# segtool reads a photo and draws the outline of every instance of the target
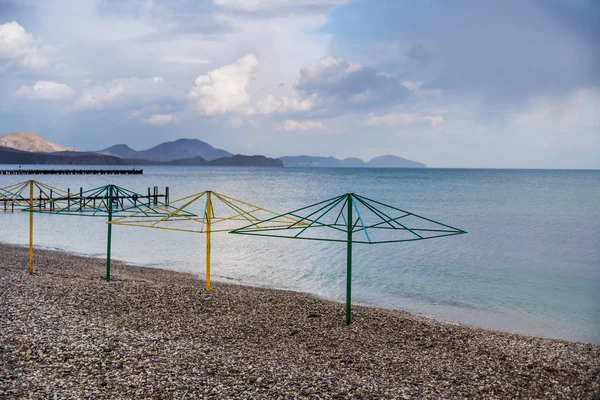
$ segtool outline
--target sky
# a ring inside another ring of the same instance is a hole
[[[29,129],[55,143],[95,151],[122,142],[139,151],[178,138],[197,138],[234,153],[274,156],[302,155],[370,158],[389,153],[425,163],[430,167],[499,168],[600,168],[600,1],[596,0],[394,0],[369,1],[329,0],[0,0],[0,134]]]

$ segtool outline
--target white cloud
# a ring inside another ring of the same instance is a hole
[[[350,0],[213,0],[213,4],[222,7],[247,12],[254,12],[264,10],[277,10],[293,8],[293,9],[310,8],[326,8],[338,6],[346,4],[350,2]]]
[[[163,125],[175,122],[175,118],[171,115],[169,114],[154,114],[149,118],[145,121],[151,125]]]
[[[100,85],[96,85],[85,88],[81,97],[76,100],[72,106],[73,110],[80,110],[103,109],[118,107],[138,106],[141,104],[148,104],[164,102],[174,102],[181,101],[183,97],[183,93],[173,88],[165,82],[162,78],[158,77],[147,79],[142,79],[134,77],[113,80]]]
[[[564,97],[540,97],[532,98],[527,109],[516,114],[511,120],[509,125],[510,133],[530,143],[534,146],[542,148],[550,147],[562,142],[571,145],[581,144],[585,146],[594,141],[600,142],[600,87],[591,87],[576,90]],[[575,136],[577,140],[571,141]]]
[[[0,24],[0,59],[18,62],[30,68],[36,69],[48,66],[51,56],[56,52],[56,48],[52,46],[38,46],[38,44],[31,34],[26,32],[24,28],[16,21],[12,21],[4,24]]]
[[[365,69],[362,65],[355,63],[349,63],[348,61],[331,56],[327,56],[318,61],[301,70],[301,77],[298,86],[308,88],[317,88],[334,87],[346,80],[352,75],[359,73]]]
[[[285,120],[283,124],[283,129],[286,131],[302,130],[303,131],[317,129],[324,129],[325,125],[319,121],[303,121],[289,120]]]
[[[430,121],[431,125],[434,126],[439,125],[444,123],[444,117],[442,116],[425,116],[424,119]]]
[[[259,114],[269,115],[276,112],[303,112],[308,111],[313,107],[315,100],[315,96],[302,99],[297,92],[293,91],[291,95],[278,98],[272,95],[270,95],[265,99],[257,103],[256,110]]]
[[[373,126],[386,126],[390,127],[427,122],[432,126],[436,126],[444,123],[444,116],[428,116],[417,113],[397,112],[392,112],[386,114],[378,115],[374,113],[370,113],[366,119],[365,124]]]
[[[406,81],[402,81],[402,85],[411,91],[415,91],[419,89],[423,84],[425,82],[420,81],[416,82],[410,81],[404,80]]]
[[[18,97],[34,100],[66,100],[71,98],[75,95],[73,89],[67,85],[49,81],[38,81],[32,86],[24,86],[17,90],[15,94]]]
[[[175,56],[171,56],[173,57],[168,57],[163,61],[166,63],[178,64],[191,65],[202,65],[211,64],[211,61],[205,59],[193,57]]]
[[[195,103],[198,111],[207,115],[213,115],[222,114],[232,111],[244,112],[245,107],[250,103],[250,96],[248,92],[249,83],[256,72],[258,65],[258,60],[254,54],[248,54],[231,64],[210,71],[205,75],[198,76],[189,94],[190,99]]]

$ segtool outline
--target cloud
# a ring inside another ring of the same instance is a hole
[[[259,114],[269,115],[275,113],[285,113],[304,112],[308,111],[313,107],[315,100],[315,96],[302,99],[297,92],[293,91],[290,95],[282,96],[278,98],[272,95],[270,95],[265,99],[257,103],[256,110]]]
[[[338,107],[351,108],[397,103],[407,98],[411,92],[392,75],[384,73],[379,73],[374,69],[357,63],[353,63],[332,56],[328,56],[300,70],[300,79],[294,88],[299,92],[309,96],[314,95],[330,104],[334,101],[338,103]]]
[[[401,84],[409,90],[414,92],[415,91],[416,91],[422,86],[424,82],[420,81],[415,82],[406,80],[401,82]]]
[[[116,79],[105,83],[84,88],[82,96],[77,99],[71,108],[76,111],[91,110],[112,109],[122,107],[129,107],[159,103],[173,103],[183,101],[184,94],[168,85],[162,78],[158,77],[147,79],[142,79],[135,77],[130,78]]]
[[[353,2],[329,12],[347,1],[327,0],[219,0],[203,2],[192,0],[137,0],[130,2],[111,0],[80,0],[75,8],[71,0],[9,0],[9,8],[0,5],[0,117],[6,129],[18,130],[24,121],[44,125],[49,139],[60,137],[66,126],[85,127],[91,134],[74,138],[73,147],[102,148],[127,136],[132,145],[145,145],[149,121],[156,115],[172,115],[177,128],[160,130],[164,140],[185,136],[198,137],[225,148],[236,142],[240,153],[251,150],[278,155],[289,146],[305,153],[315,152],[315,145],[298,134],[281,135],[286,121],[300,133],[302,122],[322,122],[323,127],[307,132],[340,133],[349,147],[341,151],[335,135],[319,143],[319,151],[333,155],[375,155],[373,146],[393,149],[440,166],[487,166],[509,166],[513,160],[522,160],[518,166],[589,165],[597,168],[600,145],[593,106],[598,105],[594,92],[600,83],[599,61],[600,5],[596,0],[503,1],[484,4],[471,0],[449,5],[443,2]],[[84,113],[63,113],[54,123],[50,117],[57,109],[42,102],[24,101],[14,96],[23,86],[33,92],[36,81],[68,84],[75,92],[67,110],[89,110]],[[236,59],[253,54],[258,62],[249,70],[221,79],[210,75],[226,72]],[[399,138],[398,131],[412,134],[410,142]],[[554,152],[555,158],[541,159],[544,151]],[[151,76],[161,76],[165,81],[153,82]],[[193,84],[199,75],[208,80]],[[588,150],[569,151],[576,145]],[[94,123],[100,118],[108,125]]]
[[[279,96],[272,94],[255,103],[251,94],[251,84],[258,71],[258,61],[252,53],[233,63],[210,71],[205,75],[199,76],[189,94],[190,99],[194,102],[199,112],[206,115],[224,114],[229,112],[247,115],[302,114],[313,112],[312,119],[316,116],[331,117],[369,106],[376,107],[393,105],[406,98],[410,93],[409,89],[392,75],[378,72],[371,68],[331,56],[323,58],[318,62],[301,68],[296,82],[286,93]],[[285,85],[276,84],[276,90],[285,91]],[[408,82],[415,90],[420,84]]]
[[[15,96],[32,100],[68,100],[74,96],[74,90],[67,85],[49,81],[38,81],[32,86],[23,86],[16,91]]]
[[[170,56],[172,57],[168,57],[163,61],[166,63],[180,64],[193,65],[202,65],[211,64],[211,61],[205,59],[193,57],[175,56]]]
[[[392,127],[410,124],[424,123],[425,122],[432,126],[440,125],[444,123],[444,116],[430,116],[417,113],[395,112],[379,115],[372,113],[370,113],[364,122],[368,125],[375,126],[383,126]]]
[[[210,71],[205,75],[198,76],[189,94],[190,99],[195,103],[198,111],[206,115],[215,115],[233,111],[243,111],[246,106],[250,103],[250,96],[248,92],[248,88],[250,81],[256,72],[258,65],[258,60],[254,54],[248,54],[231,64]]]
[[[175,122],[175,118],[172,115],[168,114],[154,114],[145,121],[151,125],[163,125]]]
[[[285,120],[283,124],[283,129],[286,131],[290,131],[301,130],[303,131],[317,129],[324,129],[325,125],[319,121],[303,121],[289,120]]]
[[[275,89],[285,94],[278,95],[270,94],[258,102],[254,103],[252,93],[252,82],[258,71],[258,61],[252,53],[233,63],[211,71],[197,78],[194,87],[190,90],[189,97],[195,104],[200,113],[206,115],[216,115],[230,112],[238,114],[272,116],[276,114],[306,114],[309,118],[337,116],[347,112],[360,110],[366,107],[389,107],[397,104],[406,98],[411,93],[407,85],[416,90],[421,83],[406,82],[402,83],[392,75],[378,72],[371,68],[331,56],[327,56],[316,63],[300,68],[296,83],[286,92],[285,85],[277,84]]]
[[[444,123],[444,117],[442,116],[425,116],[424,119],[428,121],[430,121],[431,125],[434,126],[439,125]]]
[[[213,0],[213,4],[220,7],[246,12],[269,11],[287,10],[292,9],[296,10],[307,9],[309,10],[329,8],[343,5],[349,3],[351,0]]]
[[[50,46],[39,46],[31,34],[26,32],[24,28],[19,23],[13,21],[4,24],[0,24],[0,60],[16,61],[30,68],[35,69],[43,68],[49,65],[51,56],[57,51],[56,47]]]
[[[589,87],[575,90],[565,97],[534,97],[529,100],[529,106],[512,117],[508,126],[509,133],[531,144],[535,147],[546,148],[562,143],[572,146],[579,144],[587,146],[592,142],[600,143],[600,87]]]
[[[346,82],[354,80],[358,80],[359,76],[364,69],[362,65],[354,63],[349,63],[348,61],[331,56],[327,56],[318,61],[304,68],[300,72],[300,79],[297,85],[298,89],[309,92],[324,91],[333,91],[341,86]]]

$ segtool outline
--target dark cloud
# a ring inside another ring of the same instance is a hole
[[[352,12],[341,10],[337,21],[343,20],[343,24],[332,23],[329,30],[346,39],[346,51],[361,51],[352,46],[352,39],[359,34],[367,40],[376,43],[401,39],[412,47],[407,53],[399,55],[396,64],[410,67],[410,74],[428,82],[426,87],[444,89],[453,95],[470,99],[478,97],[490,105],[522,104],[529,96],[551,94],[557,95],[569,93],[575,88],[600,84],[600,3],[596,0],[531,0],[527,1],[517,0],[491,1],[466,0],[458,2],[433,1],[389,3],[387,7],[376,7]],[[409,63],[419,60],[418,69]],[[357,25],[362,28],[351,32]]]
[[[401,124],[410,126],[411,145],[426,160],[437,142],[437,156],[452,154],[452,159],[476,156],[481,165],[497,156],[499,137],[508,153],[517,152],[528,160],[527,146],[549,143],[572,143],[598,151],[597,136],[600,75],[600,4],[599,0],[395,1],[354,1],[341,8],[342,0],[222,0],[219,6],[208,0],[80,0],[75,7],[71,0],[0,0],[0,24],[15,20],[31,35],[34,49],[48,60],[47,68],[28,68],[22,55],[0,63],[0,117],[6,130],[33,129],[53,140],[75,147],[100,148],[115,142],[145,143],[151,128],[157,141],[184,136],[200,137],[226,149],[245,135],[251,143],[259,138],[277,150],[289,145],[276,129],[284,119],[323,125],[318,133],[340,133],[319,144],[322,151],[334,154],[342,134],[352,153],[359,154],[373,142],[372,135],[381,134],[379,147],[390,148]],[[247,107],[208,119],[189,108],[188,92],[197,77],[219,70],[246,54],[255,54],[260,64],[255,79],[249,78]],[[64,104],[24,102],[14,94],[22,86],[30,86],[41,80],[69,85],[77,92],[72,103],[82,103],[86,112],[76,112]],[[156,114],[172,114],[178,123],[150,128],[147,122]],[[152,91],[145,83],[160,76],[172,89]],[[469,155],[460,144],[475,140],[487,147]],[[576,162],[584,153],[562,151],[562,158]],[[566,131],[569,137],[562,142],[549,140],[547,136],[559,137]],[[315,145],[305,140],[294,143],[309,150]],[[327,57],[316,63],[309,63],[333,52],[341,58]],[[597,160],[587,156],[588,164],[597,166]],[[365,135],[365,121],[370,121],[369,135]],[[73,135],[65,142],[63,134]]]
[[[375,106],[394,105],[407,98],[410,92],[394,76],[378,73],[375,69],[358,64],[353,64],[348,61],[329,56],[308,67],[301,69],[299,82],[294,86],[296,90],[307,96],[315,95],[319,98],[326,99],[330,103],[335,102],[341,111],[351,108],[362,108],[366,106]]]

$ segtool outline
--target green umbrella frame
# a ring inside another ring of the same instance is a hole
[[[125,216],[133,214],[140,217],[166,217],[175,208],[163,203],[155,202],[163,207],[163,211],[147,208],[142,200],[144,196],[131,190],[110,184],[72,195],[72,194],[52,199],[50,209],[44,209],[33,206],[25,209],[23,211],[61,215],[96,217],[106,217],[108,226],[107,237],[106,280],[110,282],[111,253],[112,237],[112,222],[113,216]],[[184,211],[185,216],[195,216],[197,215]]]
[[[347,247],[346,302],[346,323],[351,324],[352,255],[352,243],[363,244],[374,244],[408,242],[458,235],[468,233],[463,230],[353,193],[347,193],[342,195],[323,201],[230,231],[233,234],[241,234],[268,237],[272,237],[346,243]],[[294,217],[298,222],[282,227],[267,227],[268,222],[283,217]],[[389,234],[393,232],[402,234],[399,238],[390,237],[376,238],[374,234]],[[336,234],[341,237],[317,236],[325,232]],[[354,233],[364,232],[364,238],[357,238]],[[418,223],[426,226],[419,227]]]

